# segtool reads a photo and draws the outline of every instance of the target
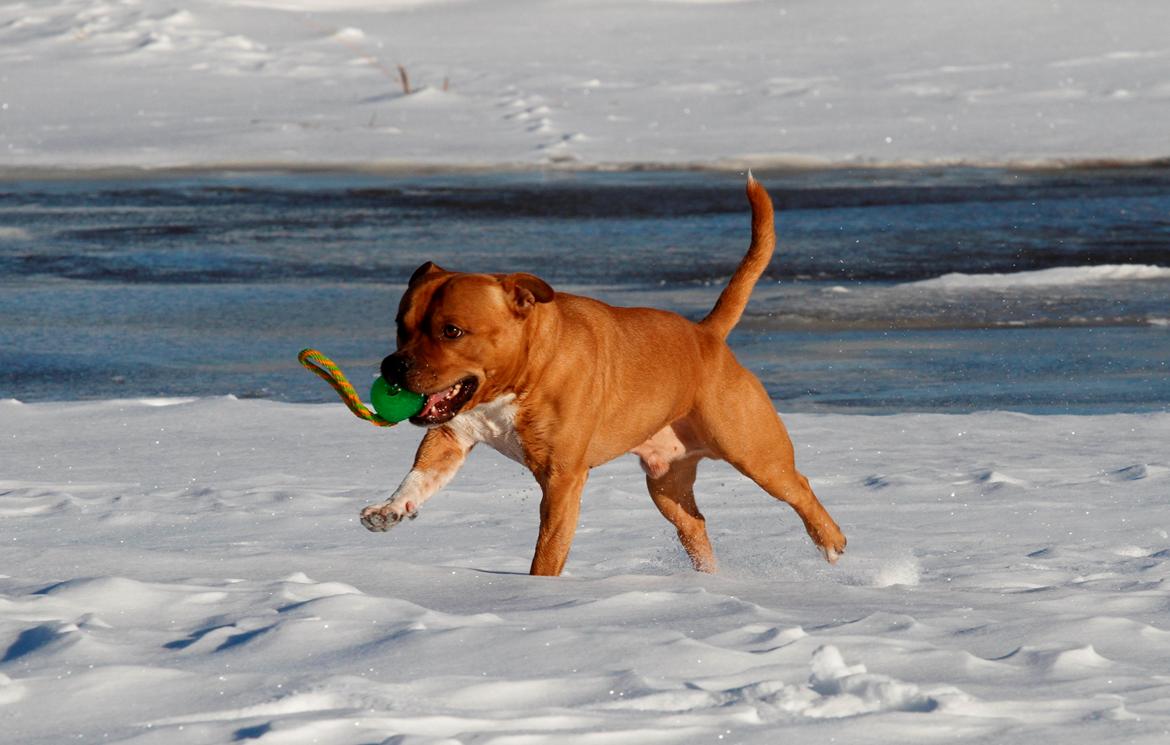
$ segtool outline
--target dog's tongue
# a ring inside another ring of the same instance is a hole
[[[430,415],[439,402],[447,397],[451,390],[451,388],[429,395],[425,401],[422,410],[415,416],[424,417]]]

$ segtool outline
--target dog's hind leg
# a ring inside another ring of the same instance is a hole
[[[720,377],[720,384],[709,389],[697,408],[704,437],[709,448],[774,497],[789,504],[801,518],[810,537],[827,560],[834,564],[845,549],[846,538],[813,492],[807,480],[796,468],[791,440],[770,399],[758,379],[731,360],[726,374]]]
[[[690,456],[671,463],[667,471],[658,477],[647,475],[646,480],[650,495],[662,515],[675,526],[681,544],[688,555],[695,570],[710,573],[716,572],[716,563],[705,525],[705,520],[696,505],[693,489],[699,456]]]

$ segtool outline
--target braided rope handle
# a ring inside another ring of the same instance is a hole
[[[365,406],[353,387],[335,363],[318,350],[308,348],[299,352],[298,359],[303,366],[323,379],[338,393],[344,403],[355,416],[368,421],[377,426],[388,427],[396,424],[385,419]]]

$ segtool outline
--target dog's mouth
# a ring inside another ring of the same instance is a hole
[[[473,376],[469,376],[445,389],[427,396],[421,411],[409,419],[412,423],[424,426],[442,424],[453,418],[472,397],[478,388],[478,380]]]

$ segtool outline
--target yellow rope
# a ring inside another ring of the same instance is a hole
[[[333,361],[317,350],[310,348],[300,351],[298,359],[302,365],[326,381],[339,395],[347,407],[358,417],[378,426],[387,427],[396,424],[385,419],[365,406],[351,384]]]

